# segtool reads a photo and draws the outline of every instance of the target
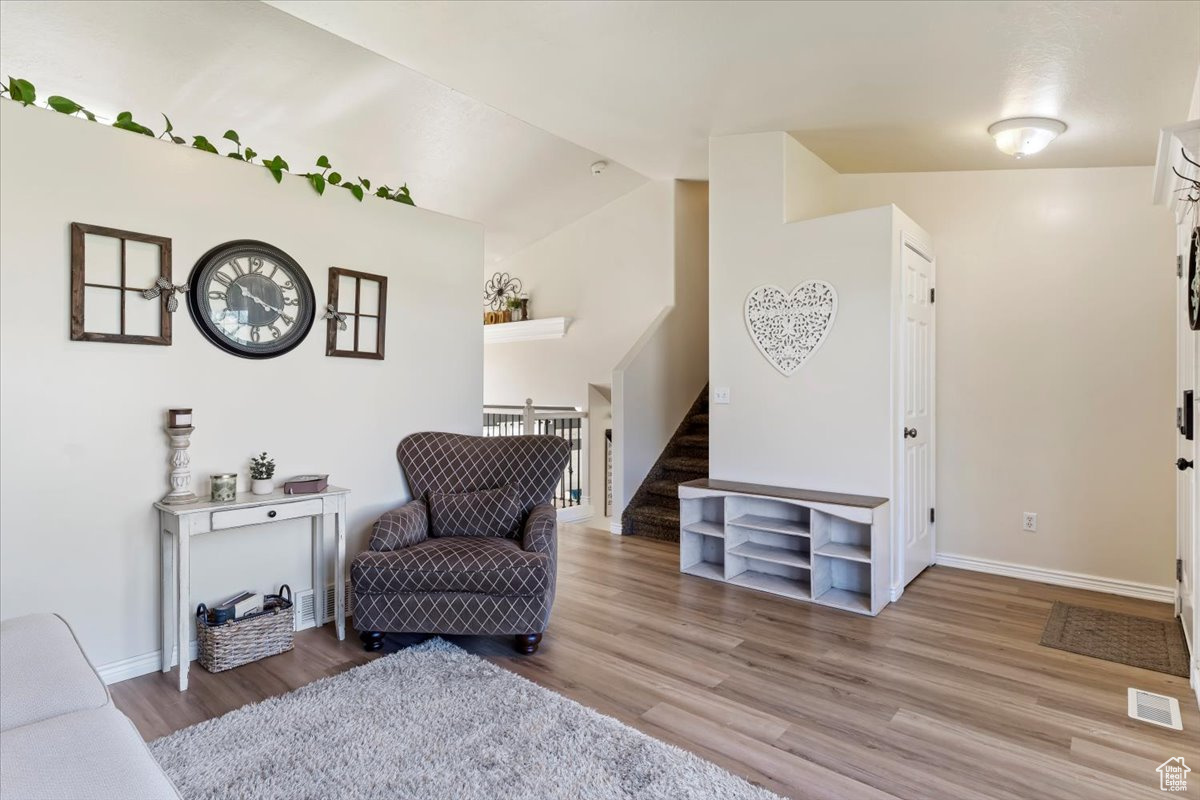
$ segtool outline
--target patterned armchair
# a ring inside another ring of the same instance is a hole
[[[428,432],[410,435],[399,444],[396,456],[407,478],[413,500],[383,515],[374,525],[368,550],[358,555],[351,564],[355,625],[367,650],[379,650],[384,632],[498,635],[514,635],[519,653],[535,653],[547,624],[555,590],[557,524],[551,497],[569,457],[569,444],[555,436],[525,436],[492,438]]]

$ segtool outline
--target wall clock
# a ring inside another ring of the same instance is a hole
[[[1190,328],[1194,331],[1200,331],[1200,273],[1198,273],[1200,258],[1200,225],[1194,229],[1191,239],[1189,253],[1189,264],[1186,274],[1187,283],[1188,313]]]
[[[310,281],[298,263],[279,248],[256,240],[237,240],[218,245],[202,256],[193,269],[190,279],[189,309],[196,325],[210,342],[232,354],[247,358],[270,358],[284,354],[299,345],[310,331],[315,315],[315,297]]]

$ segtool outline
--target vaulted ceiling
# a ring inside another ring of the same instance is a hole
[[[1186,110],[1200,57],[1200,2],[1024,2],[421,2],[282,0],[268,3],[0,1],[0,74],[32,79],[43,92],[69,96],[111,118],[124,109],[157,128],[159,111],[169,113],[178,130],[216,138],[230,127],[264,154],[282,153],[302,172],[307,158],[325,153],[342,172],[409,184],[419,205],[485,224],[488,262],[510,254],[653,178],[704,178],[708,136],[785,129],[843,172],[1102,166],[1153,163],[1158,127],[1179,121]],[[997,153],[985,131],[991,121],[1022,114],[1063,118],[1070,129],[1043,154],[1019,163]],[[603,157],[611,166],[595,178],[588,165]]]
[[[229,127],[265,157],[283,154],[294,171],[305,172],[322,153],[344,174],[408,185],[421,206],[485,224],[487,261],[504,257],[642,184],[646,178],[616,163],[596,178],[588,167],[602,156],[529,124],[348,41],[258,2],[6,2],[0,3],[0,73],[33,80],[41,95],[63,94],[112,119],[122,110],[131,110],[137,120],[161,132],[165,112],[180,133],[203,134],[216,143]]]
[[[1049,116],[1064,119],[1070,129],[1052,148],[1020,165],[1031,168],[1153,164],[1158,130],[1186,113],[1200,55],[1200,2],[1126,2],[982,2],[484,2],[368,2],[272,0],[272,4],[550,132],[599,152],[652,177],[705,177],[708,136],[753,131],[786,130],[843,173],[1013,168],[1013,160],[997,152],[985,130],[991,122],[1014,116]]]

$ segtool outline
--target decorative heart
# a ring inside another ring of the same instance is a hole
[[[833,286],[825,281],[813,280],[798,285],[788,294],[775,285],[763,285],[750,292],[745,301],[744,311],[747,328],[754,343],[766,359],[785,376],[789,376],[809,359],[822,345],[833,325],[837,310],[837,295]]]

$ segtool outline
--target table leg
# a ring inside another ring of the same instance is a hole
[[[176,637],[178,654],[178,684],[180,693],[188,689],[188,670],[190,662],[190,630],[191,620],[190,597],[190,539],[187,520],[182,520],[177,535],[177,621]]]
[[[326,590],[324,575],[325,567],[325,551],[324,547],[325,521],[330,515],[314,515],[312,525],[312,578],[314,605],[314,625],[319,628],[324,624],[326,616],[325,600]]]
[[[335,620],[337,637],[340,641],[345,639],[346,609],[345,587],[346,585],[345,566],[346,549],[347,505],[345,496],[339,500],[335,523],[336,529],[335,584],[334,588],[335,604]]]
[[[173,550],[175,545],[175,537],[165,524],[165,520],[160,520],[159,538],[160,542],[161,573],[160,594],[161,611],[160,618],[161,672],[168,673],[173,665],[175,641],[174,637],[175,627],[175,562]]]

